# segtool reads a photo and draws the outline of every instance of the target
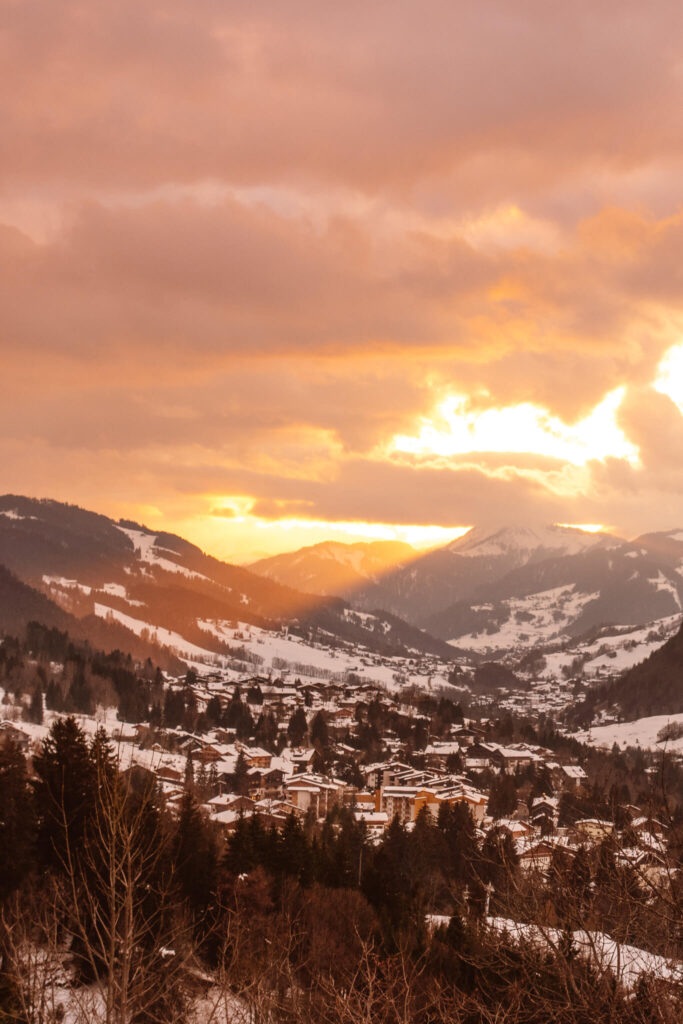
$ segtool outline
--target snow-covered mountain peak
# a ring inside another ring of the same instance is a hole
[[[469,533],[453,542],[447,548],[451,552],[464,557],[480,557],[493,558],[512,555],[523,556],[541,550],[563,555],[573,555],[603,544],[607,535],[591,533],[575,528],[552,525],[546,526],[506,526],[490,529],[475,527]]]

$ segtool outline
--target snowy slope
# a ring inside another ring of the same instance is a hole
[[[626,722],[593,726],[590,730],[576,734],[576,738],[594,746],[611,749],[615,743],[620,747],[639,746],[645,749],[657,750],[683,754],[683,736],[663,742],[659,740],[659,733],[669,725],[678,723],[683,730],[683,713],[675,715],[657,715]]]
[[[537,527],[503,527],[493,530],[487,530],[476,528],[447,545],[446,550],[462,557],[477,558],[497,558],[516,554],[521,562],[540,552],[557,555],[573,555],[605,543],[605,536],[573,528],[554,525]]]

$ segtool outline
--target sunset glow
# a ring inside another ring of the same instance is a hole
[[[604,524],[588,524],[566,523],[559,523],[555,525],[563,527],[576,529],[590,533],[598,533],[605,530]]]
[[[683,13],[673,5],[632,7],[627,19],[605,5],[465,4],[458,0],[425,5],[211,4],[172,0],[150,4],[29,0],[6,6],[3,30],[3,158],[0,170],[0,257],[3,266],[2,351],[7,387],[0,410],[0,461],[6,491],[48,496],[181,532],[216,553],[276,551],[329,538],[396,537],[427,546],[506,513],[517,521],[607,523],[627,537],[664,523],[683,520],[683,290],[683,213],[680,206]]]
[[[658,373],[653,386],[659,392],[667,396],[678,406],[679,410],[683,413],[683,343],[668,350],[659,364]]]
[[[422,456],[437,455],[446,457],[474,452],[531,453],[557,459],[580,467],[591,459],[617,458],[635,462],[638,457],[638,450],[626,437],[617,424],[615,416],[624,396],[625,388],[619,388],[607,395],[587,417],[572,425],[567,425],[548,411],[528,403],[500,409],[492,408],[479,412],[469,410],[467,397],[450,398],[441,403],[435,421],[424,420],[417,437],[398,435],[393,440],[394,450]]]

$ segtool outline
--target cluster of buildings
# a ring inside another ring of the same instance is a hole
[[[180,804],[190,776],[205,813],[228,835],[244,817],[258,815],[267,827],[283,828],[290,815],[321,820],[336,806],[348,806],[376,841],[395,818],[409,829],[423,810],[436,822],[442,806],[466,805],[482,835],[494,825],[510,833],[523,869],[546,869],[558,847],[569,853],[599,842],[614,830],[612,823],[587,819],[570,829],[558,827],[559,793],[580,790],[587,778],[582,766],[532,743],[494,743],[483,724],[460,719],[431,737],[431,718],[372,683],[354,682],[285,683],[251,677],[242,683],[242,695],[258,690],[258,701],[250,708],[254,719],[267,712],[277,725],[277,753],[236,737],[236,729],[220,726],[193,731],[118,724],[109,731],[115,734],[123,770],[151,773],[171,810]],[[429,739],[419,750],[387,728],[380,738],[386,759],[367,764],[367,752],[353,741],[367,719],[369,707],[402,718],[410,724],[422,720]],[[547,779],[548,792],[519,805],[509,818],[493,820],[489,812],[490,782],[503,774],[519,780],[526,775]],[[653,835],[642,825],[634,829],[622,854],[629,862],[656,872],[665,862],[662,834]],[[304,711],[309,730],[316,714],[324,717],[327,744],[293,746],[286,733],[294,713]],[[193,694],[200,715],[216,696],[224,709],[232,698],[218,672],[193,683]],[[28,751],[36,729],[24,723],[1,722],[0,731]]]

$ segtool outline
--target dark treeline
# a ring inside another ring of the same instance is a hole
[[[41,722],[43,696],[47,709],[93,715],[98,704],[117,708],[119,720],[130,722],[149,721],[154,705],[162,705],[164,697],[164,681],[162,672],[149,658],[137,663],[130,654],[115,650],[107,653],[91,648],[86,642],[74,640],[67,632],[30,622],[21,638],[7,637],[0,645],[0,685],[17,699],[31,698],[27,713],[28,719]]]

